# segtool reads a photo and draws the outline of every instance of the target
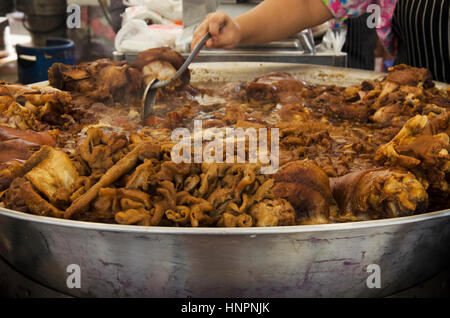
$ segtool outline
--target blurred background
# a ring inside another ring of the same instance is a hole
[[[105,57],[117,60],[127,60],[132,62],[140,51],[153,47],[171,46],[185,55],[189,55],[189,44],[196,26],[211,12],[222,10],[234,17],[251,9],[262,1],[254,0],[73,0],[1,0],[0,5],[0,80],[11,82],[20,82],[25,84],[45,79],[47,69],[54,62],[73,64]],[[383,71],[389,64],[384,63],[390,59],[377,44],[376,30],[367,29],[366,16],[338,24],[332,21],[312,29],[306,30],[284,40],[256,46],[242,46],[230,51],[202,49],[197,62],[240,61],[307,63]],[[56,38],[57,42],[47,42]]]

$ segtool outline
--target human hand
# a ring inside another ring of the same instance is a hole
[[[208,14],[206,18],[195,31],[191,45],[191,52],[198,43],[199,43],[202,37],[208,32],[211,34],[211,38],[206,42],[205,46],[208,48],[218,48],[231,49],[238,45],[241,37],[241,33],[240,26],[232,19],[228,15],[221,11],[219,11],[214,13]],[[224,25],[222,29],[220,25]]]

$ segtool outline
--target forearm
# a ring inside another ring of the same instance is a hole
[[[283,39],[305,29],[322,23],[334,17],[321,0],[265,0],[255,8],[235,18],[235,22],[239,25],[241,32],[240,44],[255,44],[268,42]]]

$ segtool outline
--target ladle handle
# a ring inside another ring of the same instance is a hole
[[[211,36],[211,35],[208,31],[202,38],[199,43],[198,43],[182,65],[177,71],[172,78],[169,79],[165,81],[157,81],[153,84],[151,88],[153,89],[162,87],[167,85],[174,80],[178,79],[181,76],[191,63],[192,61],[203,47]],[[226,24],[225,20],[220,26],[219,30],[219,34],[221,32],[223,28]]]

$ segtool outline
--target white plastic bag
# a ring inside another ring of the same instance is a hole
[[[328,51],[330,51],[337,54],[337,53],[341,53],[346,40],[346,37],[347,29],[345,24],[344,24],[337,28],[332,28],[328,29],[328,30],[323,37],[321,45],[323,47]]]
[[[182,0],[124,0],[124,4],[128,6],[144,6],[149,10],[157,13],[163,17],[170,20],[175,21],[182,21],[183,13]]]
[[[181,36],[183,29],[181,26],[173,25],[169,26],[165,25],[152,25],[148,26],[144,20],[131,20],[125,24],[117,34],[115,41],[115,47],[117,51],[126,52],[139,52],[151,48],[166,46],[175,47],[176,39]]]
[[[141,20],[131,20],[122,27],[117,34],[115,40],[115,47],[117,51],[128,52],[139,52],[149,48],[160,46],[162,45],[162,42],[157,40],[153,41],[151,39],[151,35],[147,25],[145,21]]]
[[[139,20],[143,20],[150,24],[158,24],[169,25],[173,24],[173,21],[164,18],[159,14],[155,12],[149,10],[144,6],[134,6],[126,9],[122,15],[122,27],[130,21],[135,19]]]
[[[151,25],[149,26],[148,27],[150,32],[150,36],[152,39],[156,39],[161,42],[166,46],[169,46],[173,48],[175,47],[176,40],[181,36],[183,31],[183,27],[182,26],[174,25]]]

